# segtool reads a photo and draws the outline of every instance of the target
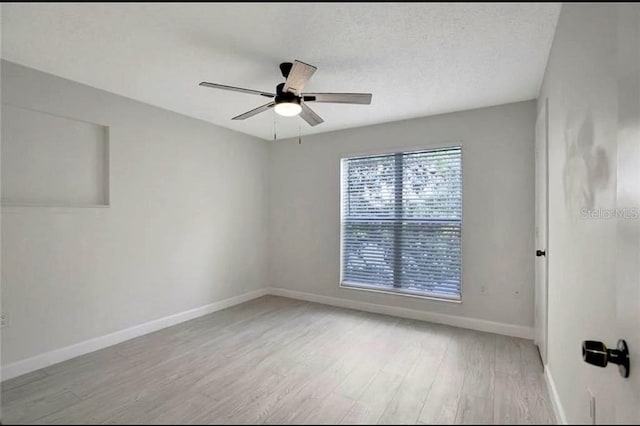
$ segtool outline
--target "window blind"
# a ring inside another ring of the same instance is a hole
[[[343,159],[342,168],[342,285],[362,287],[452,299],[461,299],[461,245],[462,189],[461,147]]]

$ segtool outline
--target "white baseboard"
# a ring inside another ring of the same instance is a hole
[[[151,321],[112,333],[48,352],[3,366],[0,375],[3,381],[73,358],[137,337],[147,334],[205,315],[269,294],[268,288],[254,291],[165,317]]]
[[[568,424],[565,413],[558,394],[556,386],[548,366],[545,366],[544,372],[544,376],[546,384],[548,389],[557,423],[565,425]]]
[[[357,310],[394,316],[443,324],[458,327],[522,338],[532,340],[534,335],[534,331],[532,327],[520,326],[472,318],[430,312],[392,306],[375,304],[344,299],[291,290],[282,288],[269,288],[269,294],[274,295]]]
[[[264,288],[207,305],[172,315],[62,348],[51,351],[29,358],[6,365],[1,369],[0,376],[3,381],[110,346],[147,334],[266,295],[274,295],[357,310],[431,322],[528,339],[532,339],[534,333],[531,327],[513,325],[471,318],[369,303],[350,300],[279,288]]]

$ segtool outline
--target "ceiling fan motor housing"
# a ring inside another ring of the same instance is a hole
[[[288,77],[293,66],[293,63],[291,62],[284,62],[279,65],[282,74],[285,79],[288,78]]]
[[[285,83],[280,83],[276,88],[275,104],[284,103],[295,103],[300,104],[301,98],[297,96],[293,93],[283,91]]]

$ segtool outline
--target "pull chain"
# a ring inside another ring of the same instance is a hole
[[[299,145],[301,145],[301,128],[299,125]]]
[[[276,127],[276,118],[274,113],[273,130],[274,133],[273,134],[274,141],[277,140]]]

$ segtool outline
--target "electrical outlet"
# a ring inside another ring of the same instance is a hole
[[[7,313],[0,313],[0,328],[4,328],[9,326],[10,322],[9,321],[9,314]]]
[[[589,415],[591,422],[591,424],[596,424],[596,399],[592,392],[588,389],[587,390],[587,391],[589,399]]]

